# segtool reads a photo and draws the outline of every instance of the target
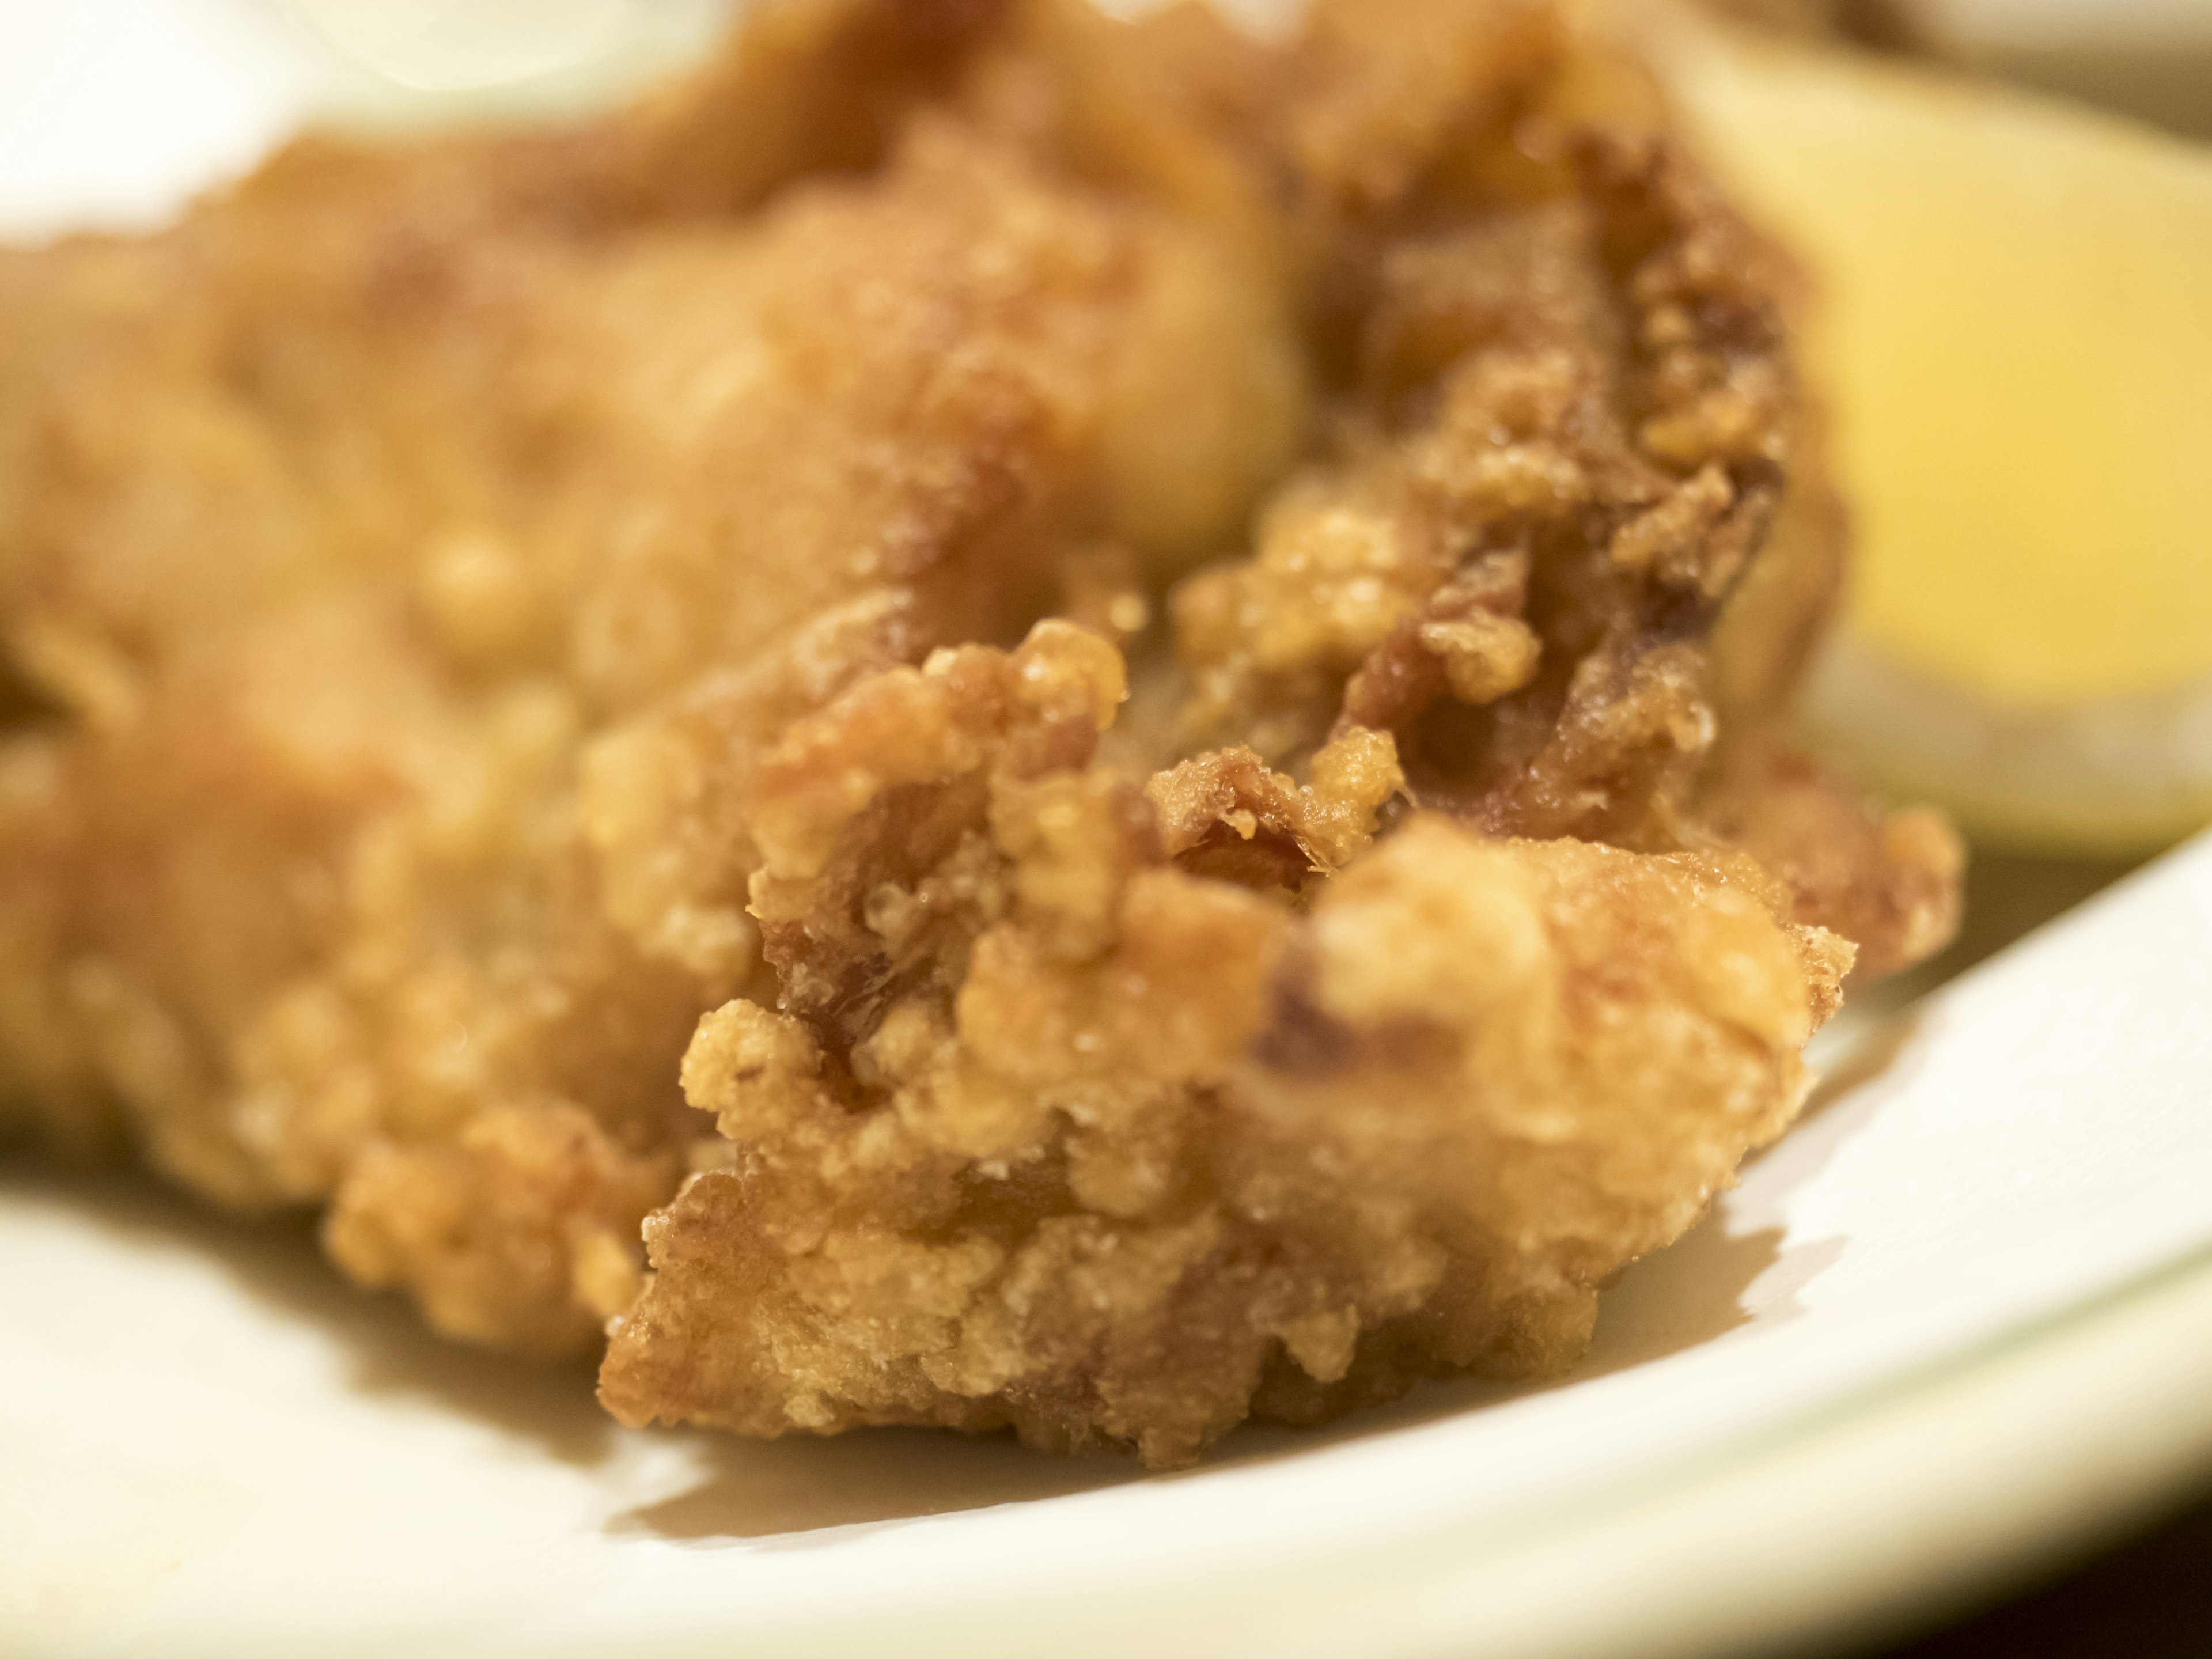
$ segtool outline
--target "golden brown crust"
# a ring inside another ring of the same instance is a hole
[[[1778,298],[1778,267],[1678,152],[1595,131],[1567,143],[1554,196],[1526,206],[1430,204],[1413,228],[1380,238],[1357,345],[1360,396],[1347,412],[1339,452],[1272,503],[1253,559],[1203,572],[1177,595],[1178,647],[1195,680],[1193,741],[1250,731],[1291,758],[1339,720],[1394,730],[1417,792],[1493,832],[1577,835],[1642,845],[1681,844],[1679,817],[1717,732],[1705,635],[1769,532],[1792,463],[1793,398]]]
[[[1965,852],[1957,832],[1940,813],[1927,808],[1882,810],[1811,758],[1783,744],[1767,742],[1730,756],[1709,784],[1699,813],[1716,836],[1749,854],[1791,888],[1799,919],[1832,931],[1858,945],[1856,971],[1868,979],[1885,975],[1925,959],[1950,942],[1960,920]]]
[[[867,681],[793,732],[763,771],[755,823],[776,824],[755,897],[781,973],[783,1012],[735,1000],[703,1022],[684,1064],[687,1095],[734,1145],[731,1168],[701,1176],[647,1229],[655,1276],[614,1331],[602,1395],[625,1420],[697,1420],[763,1435],[897,1421],[1013,1427],[1041,1446],[1132,1443],[1152,1463],[1179,1463],[1256,1407],[1295,1417],[1446,1367],[1542,1371],[1580,1352],[1601,1279],[1685,1229],[1746,1151],[1780,1132],[1802,1095],[1802,1044],[1832,1005],[1850,947],[1788,921],[1784,891],[1748,859],[1640,855],[1565,841],[1487,842],[1431,814],[1365,848],[1398,775],[1387,737],[1341,738],[1303,792],[1238,757],[1176,768],[1142,794],[1089,757],[1123,681],[1110,647],[1051,622],[1012,655],[973,647]],[[1206,823],[1297,856],[1237,864],[1212,854]],[[1285,902],[1310,873],[1311,903]]]
[[[454,1336],[543,1353],[580,1350],[635,1291],[644,1217],[655,1273],[611,1347],[602,1388],[617,1413],[777,1432],[885,1421],[1013,1425],[1038,1444],[1123,1443],[1176,1462],[1250,1412],[1308,1421],[1444,1366],[1555,1369],[1580,1349],[1603,1276],[1677,1234],[1802,1094],[1801,1046],[1838,997],[1851,938],[1889,967],[1938,943],[1956,902],[1953,847],[1926,817],[1879,818],[1781,757],[1771,728],[1833,590],[1838,538],[1788,356],[1786,266],[1720,201],[1638,84],[1539,0],[1334,0],[1289,45],[1264,46],[1189,9],[1123,26],[1063,0],[783,0],[687,85],[573,132],[360,149],[310,142],[157,238],[0,258],[0,623],[10,672],[44,714],[0,756],[0,1108],[88,1143],[123,1122],[162,1168],[227,1204],[325,1203],[327,1246],[356,1278],[405,1287]]]
[[[160,238],[11,259],[4,278],[71,327],[13,364],[1,403],[19,461],[0,477],[0,563],[13,662],[68,722],[26,742],[1,832],[15,951],[0,971],[11,1110],[93,1139],[115,1100],[157,1164],[214,1197],[243,1206],[335,1198],[343,1264],[416,1290],[441,1328],[479,1340],[590,1346],[598,1320],[557,1264],[500,1279],[568,1188],[552,1158],[459,1157],[483,1118],[581,1112],[613,1158],[662,1174],[601,1183],[629,1240],[705,1126],[682,1108],[675,1072],[693,1023],[758,971],[758,925],[744,908],[755,854],[738,812],[756,757],[852,679],[950,641],[1015,637],[1055,593],[1062,551],[1124,547],[1133,571],[1224,533],[1299,428],[1297,356],[1243,244],[1122,189],[1072,183],[941,100],[917,112],[990,9],[820,3],[775,11],[694,88],[574,136],[362,153],[311,143]],[[457,1176],[411,1188],[389,1173],[415,1157],[516,1199],[473,1228],[448,1224]],[[1141,434],[1188,380],[1205,421],[1167,450]],[[779,115],[729,94],[768,64],[805,94]],[[882,133],[763,137],[762,122],[846,123],[858,99]],[[915,29],[941,31],[927,76],[894,49]],[[860,86],[855,52],[904,90]],[[690,136],[640,160],[644,130]],[[867,174],[791,178],[848,161]]]

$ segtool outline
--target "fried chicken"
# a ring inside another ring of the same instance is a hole
[[[1803,1097],[1802,1044],[1835,1006],[1855,949],[1886,969],[1939,945],[1955,910],[1956,846],[1936,819],[1876,813],[1788,750],[1778,722],[1840,570],[1840,526],[1789,353],[1791,271],[1717,196],[1638,74],[1540,0],[1334,0],[1284,45],[1252,41],[1195,7],[1113,23],[1071,0],[781,0],[691,82],[576,131],[362,148],[307,140],[159,237],[0,258],[0,606],[26,715],[0,755],[0,1109],[62,1140],[125,1133],[167,1172],[228,1205],[323,1204],[331,1255],[364,1284],[404,1285],[449,1334],[546,1354],[589,1350],[612,1316],[601,1395],[622,1419],[707,1421],[753,1433],[931,1422],[1182,1462],[1248,1414],[1310,1421],[1452,1367],[1542,1373],[1580,1352],[1606,1276],[1679,1234]]]
[[[1850,945],[1787,920],[1787,896],[1748,858],[1636,854],[1585,842],[1486,840],[1438,813],[1415,814],[1370,851],[1379,814],[1403,785],[1390,738],[1358,728],[1320,751],[1302,788],[1237,750],[1203,756],[1141,785],[1086,763],[1121,693],[1121,662],[1096,636],[1048,621],[1013,654],[969,647],[869,680],[789,733],[762,772],[754,819],[768,857],[754,888],[784,1006],[733,1000],[703,1022],[684,1063],[687,1097],[715,1116],[732,1152],[647,1224],[656,1276],[613,1336],[601,1395],[618,1417],[705,1421],[759,1435],[902,1421],[1016,1429],[1054,1449],[1128,1441],[1152,1464],[1181,1463],[1249,1413],[1310,1421],[1449,1366],[1522,1376],[1561,1368],[1588,1342],[1600,1279],[1686,1228],[1748,1148],[1778,1133],[1803,1093],[1801,1046],[1833,1005]],[[1266,878],[1208,856],[1223,829],[1231,843],[1285,846]],[[1307,878],[1310,903],[1288,903],[1274,877]]]
[[[1253,256],[1186,214],[1054,178],[951,110],[918,112],[872,170],[801,179],[757,214],[598,220],[596,168],[553,191],[541,150],[473,162],[449,201],[439,150],[402,163],[296,154],[152,244],[64,248],[10,274],[78,304],[112,303],[40,414],[7,534],[9,631],[19,670],[71,718],[17,744],[6,1008],[13,1099],[75,1125],[88,1102],[116,1101],[156,1164],[227,1203],[331,1201],[327,1238],[342,1265],[369,1282],[408,1285],[449,1333],[531,1350],[588,1346],[621,1292],[581,1294],[583,1267],[625,1252],[707,1125],[682,1107],[676,1067],[694,1023],[755,973],[756,928],[743,909],[751,855],[730,814],[759,745],[856,675],[956,640],[1012,638],[1053,599],[1060,556],[1109,541],[1166,568],[1227,535],[1297,438],[1303,398],[1297,356]],[[842,49],[855,7],[813,7],[822,50]],[[1191,414],[1170,450],[1148,430],[1170,392]],[[719,108],[749,81],[734,70],[692,94]],[[912,30],[914,8],[873,7],[880,32]]]

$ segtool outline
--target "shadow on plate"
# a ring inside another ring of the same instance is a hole
[[[878,1429],[823,1439],[805,1436],[767,1443],[701,1433],[696,1447],[704,1478],[684,1492],[618,1516],[610,1530],[696,1546],[773,1539],[773,1547],[799,1548],[849,1536],[854,1529],[1100,1490],[1146,1478],[1134,1457],[1109,1455],[1059,1457],[1029,1451],[1006,1432],[969,1437],[944,1430]]]
[[[65,1203],[120,1242],[163,1251],[188,1252],[219,1265],[247,1297],[284,1317],[322,1333],[347,1357],[351,1381],[366,1394],[412,1395],[513,1431],[562,1462],[587,1468],[606,1457],[621,1431],[595,1407],[590,1368],[580,1364],[547,1365],[460,1347],[430,1333],[413,1308],[395,1296],[366,1293],[343,1279],[319,1254],[310,1220],[297,1215],[255,1221],[212,1212],[137,1170],[64,1165],[32,1157],[0,1158],[0,1198]]]

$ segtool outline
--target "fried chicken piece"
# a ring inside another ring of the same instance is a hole
[[[1085,185],[947,107],[913,112],[871,173],[793,183],[761,211],[714,220],[718,202],[603,200],[641,115],[578,140],[380,158],[297,153],[149,244],[72,246],[10,273],[55,310],[100,306],[83,355],[27,371],[9,392],[25,461],[6,484],[9,632],[16,665],[70,720],[17,742],[1,908],[22,947],[0,971],[0,1033],[15,1107],[82,1135],[109,1100],[167,1171],[229,1204],[331,1200],[328,1244],[358,1278],[408,1285],[449,1333],[538,1352],[591,1346],[606,1308],[607,1252],[677,1181],[704,1125],[681,1105],[676,1066],[694,1022],[757,974],[757,927],[742,908],[753,852],[729,816],[759,749],[854,678],[951,641],[1014,637],[1053,598],[1061,552],[1111,544],[1167,568],[1229,532],[1298,434],[1301,373],[1283,311],[1235,241],[1132,191]],[[902,37],[913,9],[832,3],[803,9],[841,63],[857,18]],[[1150,429],[1170,394],[1194,416],[1169,448]],[[756,135],[719,162],[732,177],[765,166]],[[791,57],[791,17],[770,15],[771,61]]]
[[[1788,271],[1672,142],[1650,88],[1540,0],[1336,0],[1278,47],[1185,8],[1124,25],[1062,0],[786,0],[685,88],[569,134],[294,149],[161,238],[0,260],[0,296],[36,335],[0,341],[0,624],[12,671],[56,713],[0,752],[0,1099],[82,1139],[117,1114],[162,1168],[228,1204],[325,1203],[328,1248],[362,1281],[404,1285],[449,1334],[532,1352],[586,1350],[614,1313],[602,1394],[618,1415],[776,1431],[929,1421],[1184,1462],[1247,1413],[1310,1421],[1447,1367],[1551,1371],[1581,1351],[1603,1277],[1679,1233],[1803,1095],[1802,1042],[1833,1007],[1856,936],[1886,965],[1933,945],[1956,885],[1940,823],[1878,819],[1786,758],[1774,721],[1834,588],[1838,532],[1788,355]]]
[[[684,1062],[685,1091],[732,1143],[728,1167],[700,1175],[647,1230],[655,1274],[613,1333],[601,1395],[625,1421],[695,1420],[766,1435],[884,1422],[1003,1426],[1048,1448],[1130,1443],[1153,1465],[1179,1464],[1249,1413],[1304,1422],[1448,1368],[1527,1376],[1571,1362],[1588,1340],[1600,1280],[1686,1228],[1747,1151],[1780,1132],[1804,1091],[1801,1046],[1833,1006],[1850,945],[1790,921],[1784,890],[1747,858],[1641,855],[1572,842],[1485,841],[1436,814],[1419,814],[1370,848],[1378,812],[1401,782],[1389,738],[1355,730],[1323,749],[1303,790],[1232,750],[1139,784],[1088,763],[1123,688],[1113,649],[1064,623],[1045,623],[1012,655],[971,647],[872,678],[792,730],[760,774],[754,823],[767,857],[754,896],[784,989],[783,1012],[737,1000],[704,1021]],[[1291,855],[1234,870],[1210,854],[1217,834]]]
[[[1949,936],[1960,854],[1948,828],[1923,815],[1890,836],[1862,829],[1856,801],[1816,815],[1788,759],[1730,764],[1730,752],[1781,753],[1776,725],[1836,598],[1843,531],[1789,351],[1798,279],[1668,134],[1654,93],[1540,7],[1401,3],[1323,7],[1292,57],[1298,88],[1287,145],[1309,167],[1299,210],[1336,308],[1325,325],[1346,380],[1325,452],[1266,506],[1250,556],[1204,570],[1174,594],[1175,647],[1193,686],[1183,712],[1185,746],[1247,740],[1274,763],[1297,765],[1333,732],[1365,726],[1395,734],[1414,797],[1490,834],[1585,837],[1644,850],[1725,849],[1756,827],[1807,923],[1845,927],[1881,972],[1921,957]]]
[[[715,1115],[732,1152],[647,1225],[653,1276],[612,1333],[601,1396],[624,1421],[702,1421],[764,1435],[896,1421],[1005,1426],[1045,1447],[1130,1443],[1153,1465],[1182,1463],[1248,1414],[1308,1422],[1449,1368],[1548,1373],[1583,1351],[1603,1278],[1686,1227],[1747,1152],[1782,1130],[1802,1097],[1802,1044],[1836,1005],[1854,947],[1814,918],[1852,923],[1891,964],[1939,943],[1957,872],[1947,830],[1924,816],[1880,821],[1796,768],[1771,741],[1778,707],[1833,594],[1838,535],[1788,359],[1787,270],[1662,134],[1579,108],[1607,78],[1544,7],[1444,5],[1325,6],[1283,66],[1286,230],[1310,273],[1309,347],[1334,381],[1323,448],[1262,509],[1251,556],[1201,571],[1173,594],[1174,672],[1148,662],[1144,729],[1100,762],[1094,738],[1125,690],[1122,664],[1049,623],[1010,659],[969,650],[870,680],[793,731],[755,780],[753,906],[778,982],[777,1008],[735,1000],[702,1024],[684,1066],[687,1097]]]

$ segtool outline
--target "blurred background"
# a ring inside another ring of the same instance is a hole
[[[1725,12],[1778,35],[1834,43],[1996,92],[1978,117],[1994,129],[1986,185],[2021,201],[1984,258],[1982,280],[2049,289],[2046,321],[2093,343],[2079,372],[2129,387],[2109,405],[2060,379],[2013,386],[2017,405],[1995,417],[2035,428],[2012,456],[2035,456],[2069,488],[2094,492],[2099,445],[2126,447],[2147,514],[2112,511],[2103,524],[2027,527],[2052,569],[2002,545],[1948,598],[1951,616],[1895,623],[1861,590],[1850,628],[1816,680],[1808,721],[1844,750],[1898,745],[1974,831],[1975,861],[1963,934],[1948,953],[1890,989],[1900,1000],[1941,981],[2112,881],[2209,817],[2204,777],[2212,775],[2212,611],[2205,611],[2205,573],[2212,573],[2212,6],[2203,0],[1723,0]],[[2034,1659],[2112,1655],[2167,1659],[2212,1652],[2212,1490],[2091,1553],[2050,1559],[1985,1589],[1978,1606],[1922,1610],[1912,1632],[1853,1648],[1873,1659]],[[1887,385],[1859,385],[1885,408],[1909,398],[1912,376],[1974,374],[1973,319],[1948,319],[1948,334],[1917,337]],[[1961,635],[2002,629],[2002,599],[1978,602],[1978,584],[2027,584],[2030,671],[2071,666],[2033,689]],[[1942,471],[1939,437],[1903,409],[1897,419],[1925,444],[1920,460],[1864,462],[1905,510],[1948,481],[1900,473]],[[2157,326],[2134,325],[2142,276],[2130,258],[2162,258],[2168,238],[2179,258],[2177,309]],[[2174,655],[2143,673],[2162,625],[2127,613],[2137,601],[2172,618]],[[2163,771],[2171,810],[2137,812],[2118,799]],[[1969,490],[2035,496],[2035,479],[2000,476]],[[1927,295],[1875,303],[1887,332]],[[2100,143],[2115,145],[2114,164],[2072,170]],[[2020,324],[1999,292],[1988,299],[2005,332]],[[2100,761],[2131,770],[2116,788],[2099,783]],[[2100,595],[2100,580],[2136,585],[2131,593]],[[2170,381],[2172,404],[2140,379]],[[1875,561],[1908,551],[1875,544]],[[1919,392],[1942,404],[1942,384]]]

